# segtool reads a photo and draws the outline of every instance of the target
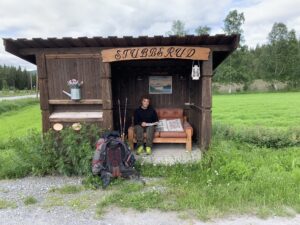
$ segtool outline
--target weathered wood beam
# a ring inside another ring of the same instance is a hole
[[[102,107],[103,111],[103,127],[106,129],[113,129],[113,119],[112,100],[111,71],[111,67],[110,63],[101,63],[101,76],[100,80],[102,89],[101,90],[101,96],[103,103]]]
[[[109,49],[113,47],[75,47],[73,48],[22,48],[17,51],[20,55],[32,55],[40,52],[49,53],[66,53],[70,52],[74,53],[91,52],[99,52],[104,49]],[[228,45],[198,45],[194,47],[201,47],[210,48],[212,52],[213,51],[225,52],[232,51],[235,49],[235,45],[230,46]]]
[[[206,150],[207,150],[210,144],[211,139],[212,123],[211,111],[212,103],[212,85],[213,65],[212,54],[210,54],[209,59],[210,60],[204,61],[202,62],[200,84],[200,121],[199,119],[200,125],[199,138],[200,148]]]
[[[103,103],[102,99],[82,99],[77,101],[62,99],[52,99],[48,101],[50,103],[48,104],[55,105],[78,105],[82,104],[91,105],[95,104],[95,105],[99,104],[103,104]]]
[[[37,70],[38,78],[38,82],[40,93],[40,107],[42,111],[42,130],[43,132],[47,132],[50,128],[50,122],[49,118],[51,111],[52,107],[49,106],[48,80],[47,75],[46,63],[45,54],[36,54]]]

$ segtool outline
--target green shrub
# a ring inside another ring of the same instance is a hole
[[[91,162],[95,147],[96,141],[103,132],[104,131],[97,126],[93,125],[84,125],[78,133],[70,128],[63,129],[60,133],[50,131],[42,136],[38,131],[30,131],[27,136],[18,138],[11,138],[6,144],[1,146],[0,153],[0,178],[9,178],[22,177],[29,174],[38,175],[54,174],[73,175],[89,175],[91,172]]]
[[[1,179],[6,178],[14,178],[21,177],[25,176],[31,172],[31,165],[24,161],[23,157],[16,152],[15,149],[6,149],[4,150],[0,150],[0,177]]]

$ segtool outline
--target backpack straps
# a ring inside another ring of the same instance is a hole
[[[106,162],[106,154],[107,156],[105,149],[106,151],[107,142],[105,141],[98,146],[94,154],[93,160],[92,163],[92,173],[95,175],[99,175],[101,174],[101,170],[104,170],[105,168],[103,164]]]

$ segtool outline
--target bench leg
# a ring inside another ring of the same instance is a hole
[[[186,132],[187,136],[186,148],[186,152],[187,151],[191,152],[192,150],[192,131],[191,130],[187,130]]]

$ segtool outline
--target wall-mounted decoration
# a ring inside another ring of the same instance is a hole
[[[172,94],[172,76],[149,76],[149,94]]]
[[[72,93],[69,93],[63,90],[63,93],[70,97],[72,101],[73,100],[79,100],[81,99],[81,95],[80,88],[83,84],[83,81],[79,82],[79,81],[75,79],[72,79],[67,82],[67,83],[70,88],[70,92]]]

